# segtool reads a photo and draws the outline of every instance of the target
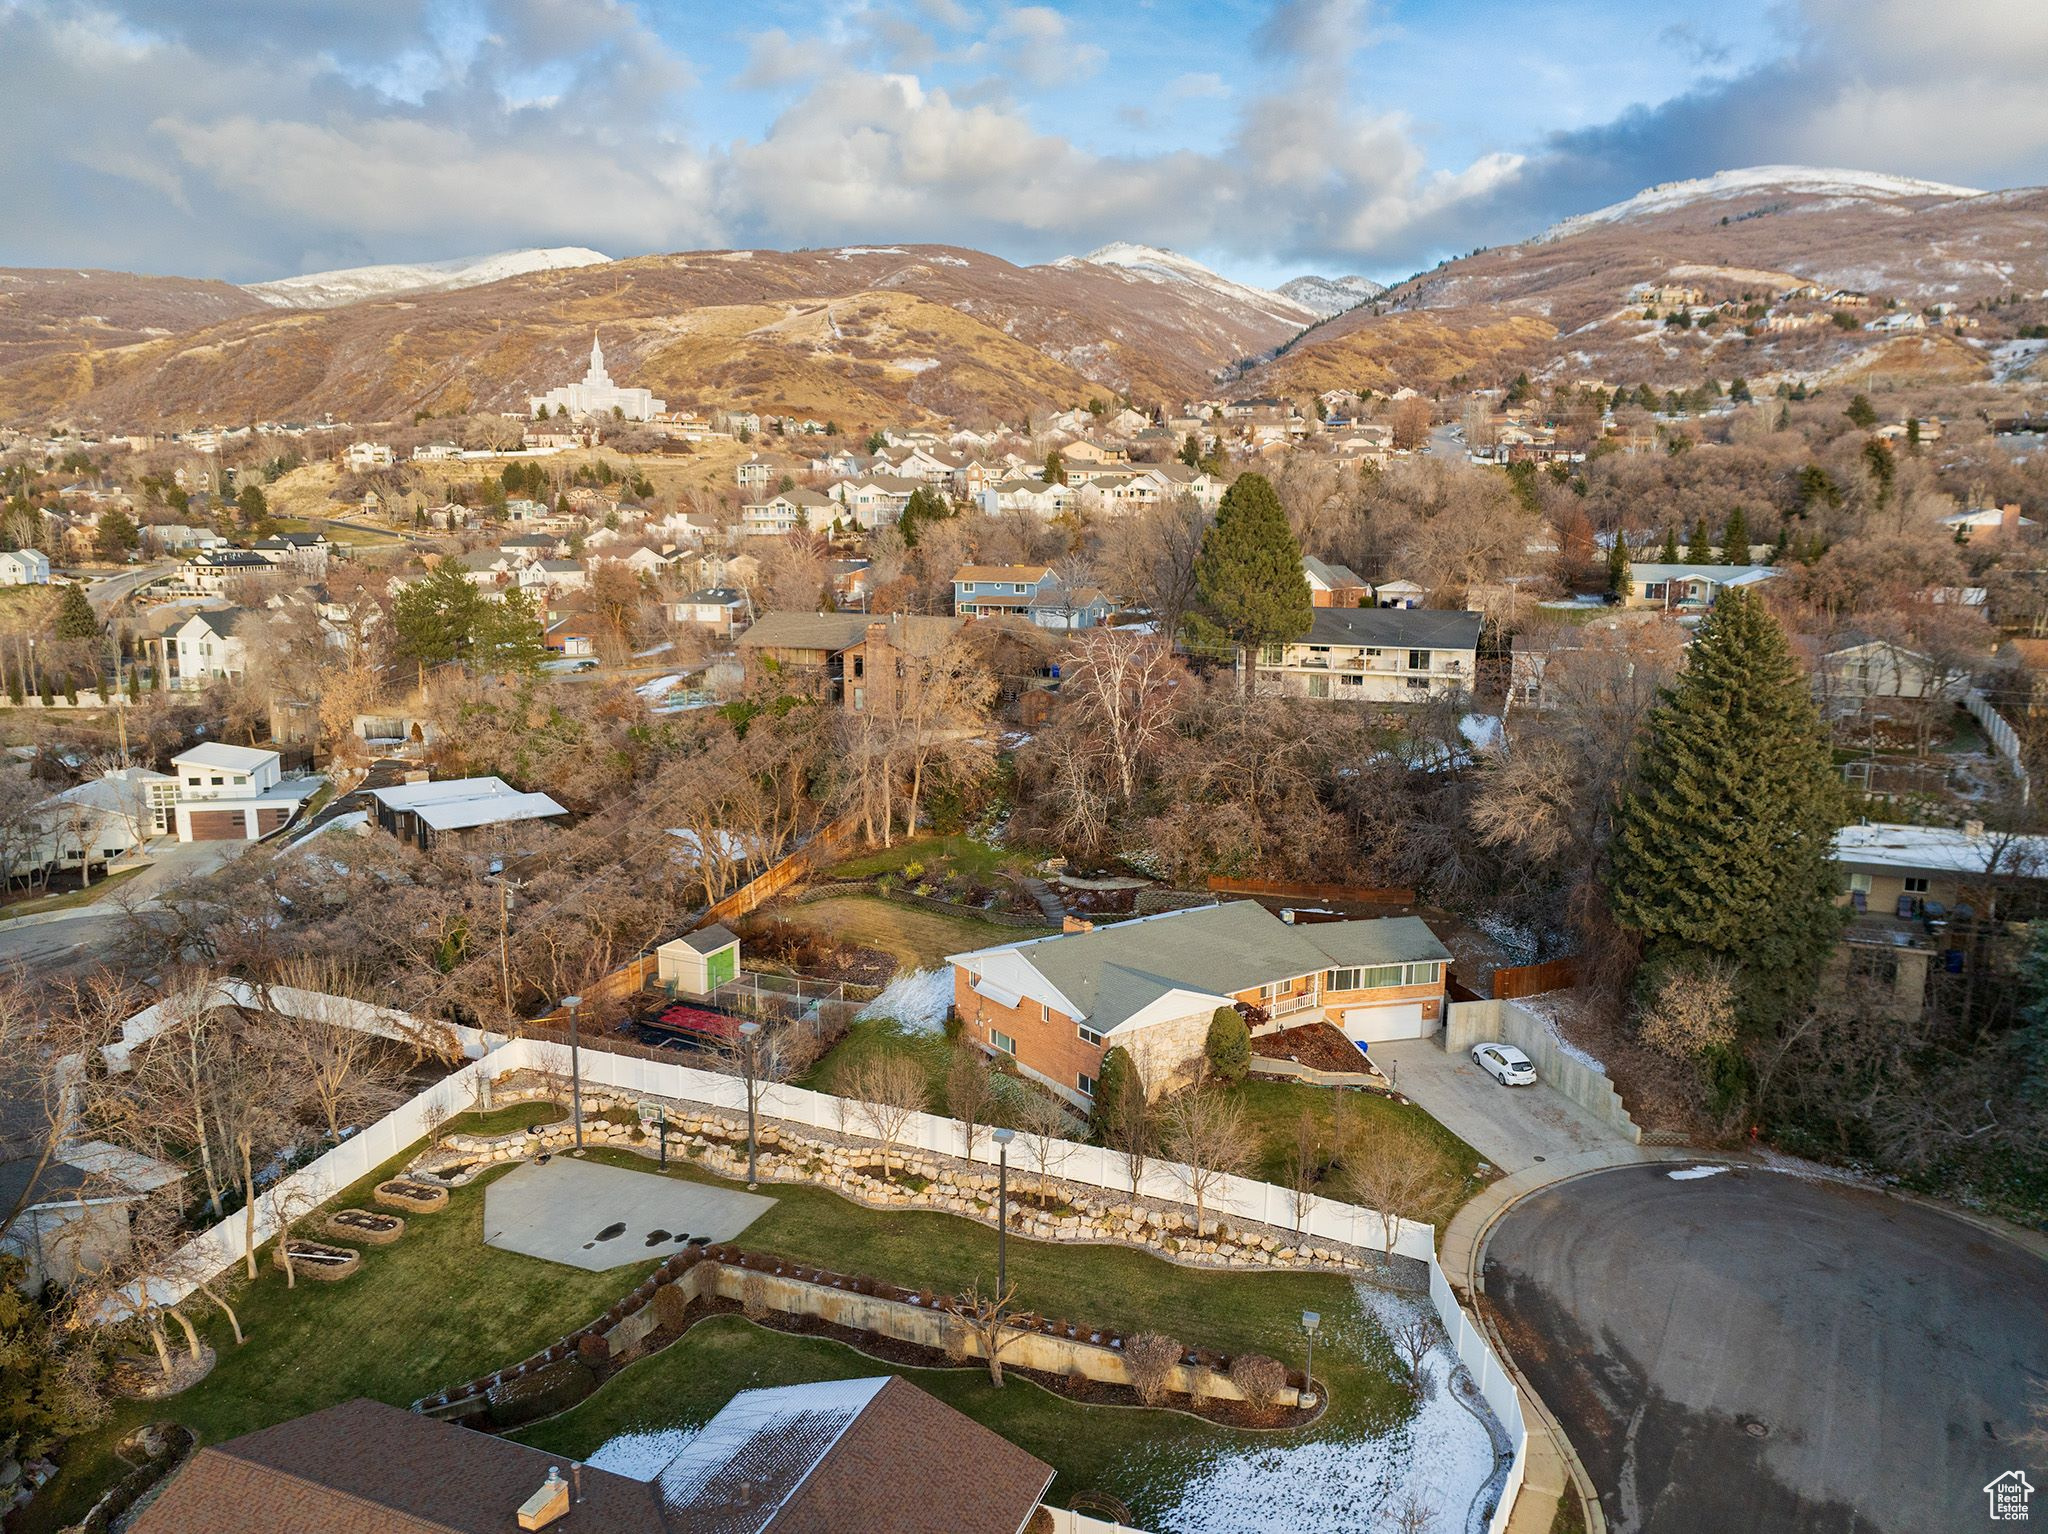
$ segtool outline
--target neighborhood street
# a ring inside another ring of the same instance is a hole
[[[1685,1164],[1620,1168],[1561,1183],[1516,1203],[1490,1232],[1484,1254],[1485,1298],[1514,1361],[1562,1424],[1596,1485],[1614,1534],[1924,1534],[1984,1526],[1986,1484],[2010,1469],[2040,1467],[2040,1451],[2014,1441],[2027,1427],[2029,1389],[2048,1376],[2048,1270],[2040,1256],[1938,1211],[1866,1190],[1747,1167],[1701,1174]]]

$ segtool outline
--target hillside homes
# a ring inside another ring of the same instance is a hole
[[[1253,902],[1239,901],[1078,930],[951,955],[955,1009],[968,1039],[1079,1105],[1091,1103],[1107,1050],[1122,1046],[1131,1057],[1149,1095],[1158,1096],[1198,1077],[1210,1022],[1219,1008],[1235,1007],[1256,1033],[1326,1019],[1364,1049],[1374,1042],[1430,1035],[1441,1025],[1448,951],[1419,917],[1401,917],[1295,926]]]
[[[1406,703],[1467,694],[1474,690],[1482,619],[1480,613],[1460,610],[1316,608],[1309,630],[1295,641],[1266,646],[1258,662],[1257,679],[1259,690],[1320,699],[1366,703]]]
[[[1780,574],[1773,566],[1650,562],[1631,565],[1629,591],[1622,604],[1629,607],[1656,607],[1684,614],[1704,613],[1725,589],[1755,586]]]
[[[1016,616],[1047,629],[1074,630],[1096,627],[1106,621],[1111,607],[1107,596],[1095,587],[1070,588],[1051,568],[1040,565],[964,566],[953,577],[954,611],[960,617]]]

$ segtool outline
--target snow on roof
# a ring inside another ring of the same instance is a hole
[[[652,1477],[664,1506],[673,1512],[701,1512],[721,1505],[732,1514],[721,1526],[734,1532],[764,1529],[818,1463],[888,1383],[886,1376],[749,1390],[738,1393]]]
[[[2040,877],[2048,873],[2048,836],[2007,835],[1969,828],[1868,824],[1842,828],[1833,840],[1835,861],[1856,866],[1958,873],[1981,875],[1987,872],[2020,877]]]
[[[562,806],[545,793],[523,793],[494,776],[415,783],[372,790],[372,796],[391,811],[416,813],[424,824],[436,831],[467,829],[485,825],[541,818],[568,813]]]
[[[281,759],[278,752],[211,742],[195,746],[173,757],[173,766],[189,765],[247,774]]]

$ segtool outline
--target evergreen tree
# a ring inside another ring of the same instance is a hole
[[[47,1452],[56,1442],[94,1425],[103,1412],[86,1370],[69,1367],[47,1313],[23,1287],[27,1271],[20,1257],[0,1256],[0,1439],[11,1456],[23,1461]]]
[[[1180,452],[1180,462],[1192,469],[1199,468],[1202,461],[1202,453],[1200,441],[1197,433],[1190,431],[1187,435]]]
[[[920,486],[912,492],[899,518],[898,528],[907,547],[917,547],[922,526],[935,521],[946,519],[950,514],[949,509],[937,494],[928,487]]]
[[[1860,429],[1868,430],[1876,424],[1878,418],[1876,410],[1866,395],[1860,392],[1854,395],[1844,414],[1851,423]]]
[[[139,671],[135,666],[131,665],[126,671],[125,690],[128,701],[132,704],[140,702],[141,693]]]
[[[422,580],[413,582],[399,591],[392,605],[392,626],[399,655],[422,669],[448,664],[463,656],[485,598],[453,561],[444,561]]]
[[[139,532],[133,520],[117,506],[102,511],[95,529],[94,544],[95,553],[102,559],[111,562],[118,561],[128,552],[137,548],[140,542]]]
[[[1841,822],[1841,800],[1826,733],[1781,627],[1753,593],[1739,588],[1724,592],[1697,631],[1680,676],[1652,712],[1631,788],[1618,809],[1608,880],[1609,903],[1618,925],[1642,939],[1646,959],[1662,966],[1719,959],[1738,967],[1738,1019],[1751,1037],[1766,1035],[1798,1014],[1811,1000],[1823,962],[1840,927],[1831,841]]]
[[[253,482],[242,487],[235,500],[238,515],[245,529],[252,530],[265,523],[269,518],[267,499],[260,485]]]
[[[536,675],[547,656],[543,632],[543,616],[537,602],[527,591],[508,590],[499,602],[479,602],[474,612],[470,635],[470,649],[473,667],[481,674]]]
[[[1661,563],[1674,564],[1679,562],[1680,553],[1675,528],[1667,525],[1664,532],[1664,538],[1659,557]]]
[[[1738,503],[1731,511],[1723,532],[1722,543],[1722,562],[1732,564],[1747,564],[1751,539],[1747,525],[1745,508]]]
[[[1244,1019],[1234,1007],[1225,1006],[1215,1010],[1205,1041],[1205,1054],[1210,1073],[1223,1084],[1235,1084],[1243,1079],[1249,1068],[1251,1053],[1249,1032]]]
[[[53,623],[54,637],[60,640],[96,639],[101,631],[100,623],[87,597],[83,586],[73,583],[64,585]]]
[[[1732,402],[1739,403],[1751,402],[1753,394],[1745,378],[1738,375],[1731,380],[1728,391],[1728,397]]]
[[[1067,485],[1067,479],[1062,456],[1056,448],[1048,452],[1043,469],[1042,478],[1045,484]]]
[[[1627,598],[1630,590],[1631,574],[1631,560],[1625,540],[1617,533],[1613,546],[1610,550],[1607,567],[1607,589],[1609,594],[1619,599]]]
[[[871,433],[866,442],[866,451],[870,456],[880,453],[887,445],[887,440],[884,434],[878,430]]]
[[[1781,404],[1780,410],[1773,429],[1780,431],[1788,430],[1792,424],[1789,404]]]
[[[18,707],[23,704],[25,697],[24,683],[18,668],[6,668],[6,691],[11,704]]]
[[[1639,407],[1653,413],[1660,407],[1658,397],[1650,385],[1646,382],[1639,385],[1636,391],[1635,400]]]
[[[1276,493],[1264,475],[1249,472],[1236,479],[1222,498],[1215,521],[1204,536],[1196,565],[1197,589],[1215,621],[1232,640],[1245,647],[1247,669],[1256,669],[1260,645],[1301,636],[1313,621],[1312,599],[1301,565],[1302,551],[1291,531]]]
[[[1686,552],[1686,561],[1695,564],[1712,563],[1713,551],[1703,514],[1695,520]]]
[[[1132,1104],[1134,1095],[1143,1091],[1134,1060],[1123,1046],[1112,1046],[1103,1054],[1095,1088],[1092,1118],[1096,1129],[1105,1141],[1112,1139],[1122,1126],[1123,1117]]]

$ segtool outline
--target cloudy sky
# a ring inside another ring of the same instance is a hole
[[[1398,277],[1475,246],[1511,240],[1654,183],[1765,162],[1877,169],[1990,188],[2048,181],[2048,0],[1163,0],[1080,0],[1029,6],[974,0],[105,0],[0,0],[0,265],[89,265],[251,280],[361,263],[449,258],[529,245],[588,245],[615,256],[701,247],[948,241],[1031,262],[1123,239],[1174,247],[1255,282],[1312,271]]]

